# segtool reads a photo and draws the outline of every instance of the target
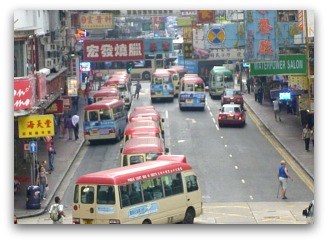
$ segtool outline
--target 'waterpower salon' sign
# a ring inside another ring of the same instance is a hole
[[[279,60],[275,61],[268,61],[256,62],[250,63],[250,74],[254,76],[259,75],[277,75],[281,74],[286,75],[293,74],[302,75],[306,75],[307,73],[306,55],[279,55]]]

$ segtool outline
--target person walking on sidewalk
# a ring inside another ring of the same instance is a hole
[[[64,211],[64,207],[61,203],[61,201],[58,195],[57,197],[56,195],[55,200],[55,204],[52,204],[49,210],[49,214],[51,219],[51,213],[53,210],[57,210],[58,214],[58,218],[57,220],[53,220],[53,224],[63,224],[63,217],[66,217],[66,215]]]
[[[275,118],[276,121],[279,121],[277,120],[281,121],[280,112],[279,102],[276,98],[274,101],[273,99],[273,106]]]
[[[302,139],[304,140],[305,144],[305,149],[308,153],[309,150],[309,147],[311,135],[311,129],[309,128],[309,124],[307,123],[303,129],[302,132]]]
[[[69,135],[68,139],[71,140],[72,140],[73,132],[73,128],[72,119],[71,115],[69,115],[66,120],[65,125],[65,129],[69,130],[68,131],[68,137]]]
[[[52,171],[54,171],[54,163],[56,152],[56,148],[55,150],[54,144],[55,143],[51,142],[51,145],[48,150],[49,165],[49,169],[50,173]]]
[[[286,161],[282,160],[280,163],[280,166],[277,173],[277,176],[280,184],[279,184],[281,188],[281,198],[283,199],[287,199],[286,195],[287,187],[287,182],[288,178],[293,181],[293,180],[290,175],[286,166]]]
[[[141,89],[141,86],[140,81],[136,81],[138,82],[134,85],[136,86],[135,91],[134,98],[137,98],[138,100],[139,96],[139,93]]]
[[[77,113],[75,113],[72,118],[72,123],[74,132],[75,140],[76,140],[80,137],[78,136],[79,134],[79,115],[78,117]]]

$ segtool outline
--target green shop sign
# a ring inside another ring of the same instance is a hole
[[[250,75],[254,76],[259,75],[287,75],[291,74],[298,75],[306,75],[307,73],[307,69],[306,56],[302,54],[298,55],[279,55],[279,60],[275,61],[270,61],[254,62],[250,63]]]

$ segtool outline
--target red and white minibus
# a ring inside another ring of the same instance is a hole
[[[159,161],[152,161],[141,163],[135,165],[116,168],[83,175],[76,179],[73,198],[72,221],[73,224],[169,224],[182,223],[191,224],[194,222],[194,218],[200,216],[202,212],[202,196],[200,187],[195,173],[191,165],[185,162],[173,161],[169,159],[163,159]]]
[[[158,156],[166,154],[169,152],[169,148],[165,148],[164,143],[160,138],[156,137],[146,136],[141,137],[135,137],[128,140],[121,151],[121,166],[133,165],[139,163],[148,161],[155,160]]]

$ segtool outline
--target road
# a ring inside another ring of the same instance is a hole
[[[154,105],[164,118],[166,145],[170,150],[170,154],[184,154],[197,173],[203,195],[204,213],[201,217],[196,219],[196,223],[207,224],[257,224],[261,223],[276,224],[296,224],[305,222],[299,211],[304,208],[313,197],[313,193],[308,186],[297,175],[301,172],[288,168],[294,180],[290,185],[287,193],[289,197],[288,204],[295,213],[285,211],[286,203],[277,197],[278,183],[276,173],[280,161],[285,155],[269,135],[260,131],[259,123],[249,109],[247,113],[246,127],[241,128],[227,127],[219,128],[217,124],[217,116],[220,106],[220,100],[213,100],[208,96],[205,111],[179,111],[177,99],[172,103],[161,102],[151,103],[149,96],[149,84],[144,82],[139,100],[134,100],[133,106]],[[111,168],[119,166],[119,157],[120,143],[109,141],[91,145],[86,141],[66,178],[59,192],[68,215],[65,223],[70,223],[73,196],[74,182],[80,175],[87,173]],[[30,218],[22,221],[38,223],[51,223],[47,214],[38,218]],[[271,209],[266,214],[251,214],[252,209],[265,206]]]

